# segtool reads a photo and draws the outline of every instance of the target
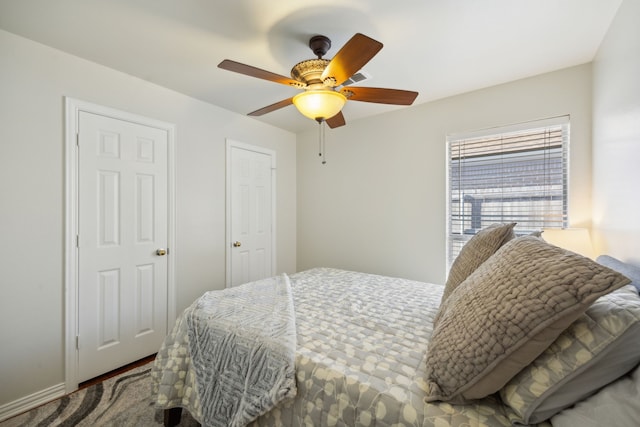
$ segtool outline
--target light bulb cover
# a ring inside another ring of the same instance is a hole
[[[313,120],[325,120],[330,118],[339,113],[346,102],[347,98],[342,94],[333,90],[326,90],[310,90],[300,93],[293,97],[292,101],[301,114]]]

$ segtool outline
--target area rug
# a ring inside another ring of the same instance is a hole
[[[151,388],[151,363],[144,365],[63,397],[0,423],[0,427],[15,427],[19,426],[38,427],[61,426],[67,427],[76,426],[134,426],[138,427],[163,425],[163,411],[155,409],[152,403]],[[180,426],[191,427],[200,425],[189,415],[187,410],[183,410]]]

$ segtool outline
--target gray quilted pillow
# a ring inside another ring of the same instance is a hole
[[[543,351],[600,296],[629,283],[626,277],[587,258],[551,245],[536,237],[526,236],[509,241],[459,285],[442,304],[427,353],[427,401],[441,400],[461,403],[485,397],[501,389],[509,380]]]
[[[462,248],[459,254],[451,266],[441,301],[444,302],[457,286],[461,283],[504,244],[515,237],[514,228],[517,223],[509,223],[507,224],[493,224],[481,230],[468,241]]]

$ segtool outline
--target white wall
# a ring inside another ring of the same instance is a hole
[[[594,173],[593,200],[593,232],[596,249],[601,253],[608,253],[615,257],[640,264],[640,162],[640,26],[637,21],[640,16],[640,0],[624,0],[599,50],[593,65],[593,169]]]
[[[225,287],[225,138],[263,146],[276,151],[278,168],[277,189],[277,272],[294,272],[296,267],[296,140],[293,134],[174,92],[150,83],[58,51],[0,30],[0,326],[0,406],[64,381],[64,314],[63,269],[64,239],[64,97],[68,96],[177,124],[177,277],[176,281],[178,313],[206,290]]]
[[[567,114],[571,115],[570,178],[570,221],[573,226],[590,226],[591,208],[591,65],[587,64],[388,113],[384,115],[356,121],[343,127],[327,131],[327,165],[321,165],[317,153],[317,130],[298,135],[298,270],[324,265],[441,283],[445,278],[446,172],[446,135]],[[343,111],[348,122],[348,104]]]

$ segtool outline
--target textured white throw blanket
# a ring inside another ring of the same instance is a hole
[[[189,349],[197,380],[197,390],[201,401],[202,421],[205,426],[243,426],[273,408],[282,400],[294,397],[296,393],[295,376],[295,358],[296,340],[295,317],[290,283],[286,274],[219,291],[208,292],[198,299],[185,312],[189,341]]]

